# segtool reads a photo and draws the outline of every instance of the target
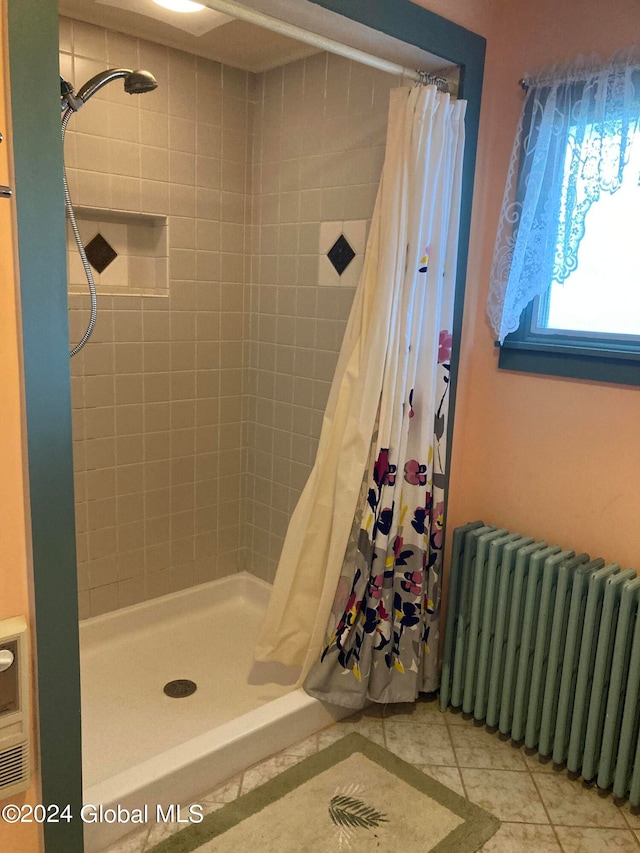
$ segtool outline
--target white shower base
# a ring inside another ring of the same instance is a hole
[[[111,807],[138,808],[187,802],[248,766],[292,744],[350,712],[309,698],[302,690],[293,689],[298,672],[279,665],[254,665],[252,653],[270,594],[270,585],[245,572],[84,621],[80,624],[84,803]],[[136,827],[125,823],[85,824],[85,853],[95,853]],[[173,700],[162,692],[167,681],[183,678],[195,681],[199,689],[189,697]]]

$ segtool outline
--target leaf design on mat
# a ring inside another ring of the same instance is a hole
[[[329,807],[329,814],[333,823],[340,827],[376,828],[380,823],[389,821],[386,815],[368,806],[360,799],[342,795],[332,797]]]

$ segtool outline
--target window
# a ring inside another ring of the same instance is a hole
[[[634,133],[629,161],[622,184],[615,193],[602,195],[585,216],[585,232],[578,251],[578,264],[562,285],[554,281],[546,294],[536,300],[531,331],[537,334],[565,334],[577,337],[592,336],[607,342],[615,338],[640,341],[640,270],[638,250],[640,215],[640,133]]]
[[[543,75],[531,82],[514,148],[494,259],[489,314],[501,344],[499,363],[502,368],[640,385],[640,64],[640,53],[630,51],[625,61],[587,69],[570,65],[552,79]]]

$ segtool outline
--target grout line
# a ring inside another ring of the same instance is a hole
[[[556,828],[551,818],[551,816],[545,803],[539,788],[535,780],[535,775],[526,764],[526,768],[542,805],[550,826],[558,844],[560,850],[564,850],[563,846],[557,833]]]
[[[621,813],[626,824],[628,828],[632,830],[632,831],[638,827],[632,827],[628,818],[630,815],[629,807],[627,802],[627,808],[621,805],[617,807]]]
[[[244,780],[245,771],[242,771],[240,775],[240,779],[239,781],[238,788],[236,796],[236,800],[240,798],[242,795],[242,791]]]
[[[456,766],[461,783],[465,798],[471,802],[462,773],[462,769],[460,766],[454,744],[453,739],[451,736],[451,727],[446,718],[446,713],[444,722],[448,733],[454,756],[456,762]]]
[[[151,833],[152,827],[149,823],[149,826],[147,832],[145,836],[143,845],[140,849],[140,853],[145,853],[152,848],[149,847],[149,840]]]
[[[451,736],[451,732],[449,724],[447,723],[445,718],[445,725],[454,756],[455,762],[459,772],[461,769],[455,746],[453,737]],[[461,777],[463,775],[460,773]]]
[[[633,828],[634,827],[629,826],[629,821],[628,821],[625,816],[625,822],[629,828],[628,832],[629,831],[633,837],[633,839],[636,843],[636,847],[640,848],[640,839],[636,834]]]
[[[625,830],[633,830],[626,818],[626,814],[621,806],[616,806],[616,808],[622,815],[626,825],[625,828],[615,824],[607,825],[588,826],[575,824],[568,824],[558,820],[554,823],[550,818],[551,825],[571,828],[596,829]],[[536,781],[536,776],[550,776],[553,778],[561,778],[566,779],[573,784],[580,784],[581,788],[583,786],[578,779],[569,779],[566,774],[567,772],[566,768],[560,773],[536,773],[527,767],[533,780],[534,784],[546,811],[546,806]],[[611,791],[608,790],[609,799],[602,797],[608,801],[615,805]],[[599,789],[594,785],[592,789],[598,793],[606,789]],[[585,790],[591,790],[590,786]]]

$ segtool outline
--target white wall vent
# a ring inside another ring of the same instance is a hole
[[[0,801],[27,789],[30,782],[30,704],[28,670],[28,638],[26,621],[22,616],[0,621]]]

